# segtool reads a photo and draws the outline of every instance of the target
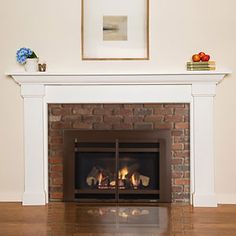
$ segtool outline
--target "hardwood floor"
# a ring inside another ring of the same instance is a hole
[[[191,206],[174,204],[158,204],[158,206],[113,206],[81,205],[74,203],[51,203],[47,206],[33,207],[24,207],[16,203],[0,203],[0,236],[6,236],[10,235],[15,236],[42,236],[46,235],[55,236],[71,235],[76,236],[154,236],[225,236],[236,236],[236,205],[221,205],[217,208],[192,208]]]

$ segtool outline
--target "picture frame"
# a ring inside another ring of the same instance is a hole
[[[81,0],[81,48],[82,60],[149,60],[149,0],[128,0],[130,1],[122,0]]]

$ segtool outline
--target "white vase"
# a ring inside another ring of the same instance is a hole
[[[37,72],[38,70],[38,63],[39,59],[37,58],[29,58],[26,60],[25,67],[25,71],[30,72]]]

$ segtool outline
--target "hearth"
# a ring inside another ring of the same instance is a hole
[[[90,201],[127,202],[171,202],[171,134],[169,130],[153,131],[92,131],[70,130],[65,130],[64,133],[65,152],[64,157],[64,201],[75,201],[86,202]]]

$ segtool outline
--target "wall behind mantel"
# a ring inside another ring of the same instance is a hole
[[[41,0],[40,2],[33,0],[20,1],[16,0],[9,0],[1,2],[0,15],[1,42],[0,47],[0,92],[1,96],[0,103],[1,112],[0,121],[0,201],[9,200],[15,201],[20,200],[24,186],[23,182],[24,176],[23,143],[23,115],[22,111],[23,107],[20,89],[12,80],[3,74],[8,71],[24,70],[15,62],[15,53],[18,48],[25,46],[32,48],[38,53],[40,60],[47,62],[49,71],[64,72],[136,72],[134,73],[180,71],[185,69],[185,64],[192,54],[199,51],[206,51],[212,55],[212,59],[216,60],[218,68],[229,68],[236,71],[236,14],[236,0],[228,0],[224,2],[217,0],[200,0],[196,1],[182,0],[175,1],[169,0],[150,0],[150,31],[151,61],[121,61],[91,62],[81,61],[80,40],[80,0],[74,0]],[[220,203],[236,203],[236,185],[234,181],[236,177],[236,159],[234,138],[236,131],[236,83],[234,73],[218,85],[215,103],[215,156],[216,190]]]

